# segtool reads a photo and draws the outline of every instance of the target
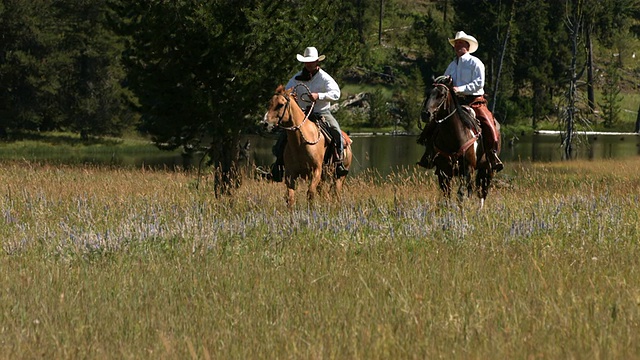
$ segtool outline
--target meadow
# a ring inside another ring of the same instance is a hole
[[[283,185],[247,177],[233,196],[214,198],[209,176],[198,180],[194,173],[92,166],[67,166],[24,161],[0,162],[0,246],[0,358],[116,359],[419,359],[640,358],[640,158],[617,160],[509,164],[497,177],[484,209],[479,213],[476,199],[448,203],[441,198],[433,174],[408,168],[382,179],[369,172],[347,179],[342,200],[324,199],[309,207],[301,190],[295,211],[285,210]]]

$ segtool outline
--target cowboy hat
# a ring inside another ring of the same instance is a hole
[[[460,32],[457,32],[454,39],[449,39],[449,43],[453,46],[455,46],[455,41],[457,40],[461,40],[465,41],[470,44],[469,45],[469,49],[468,53],[472,53],[476,51],[478,48],[478,42],[475,37],[468,35],[463,31],[458,31]]]
[[[325,55],[322,55],[318,56],[318,50],[314,47],[307,47],[304,51],[303,55],[297,54],[297,60],[304,63],[309,62],[322,61],[325,59]]]

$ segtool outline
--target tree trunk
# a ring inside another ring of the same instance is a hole
[[[229,195],[235,189],[241,185],[241,180],[238,168],[240,141],[239,136],[229,136],[213,142],[207,151],[213,165],[214,177],[214,192],[216,196],[225,195]]]
[[[383,3],[384,5],[383,0],[380,0],[379,7],[379,27],[378,44],[381,45],[382,39],[382,31],[383,11],[384,8]]]
[[[578,45],[578,39],[582,19],[578,15],[580,6],[578,1],[574,1],[573,6],[573,13],[571,17],[569,30],[571,34],[571,38],[572,56],[570,68],[570,88],[568,92],[568,99],[566,121],[566,133],[564,139],[564,151],[565,159],[568,160],[572,158],[572,148],[576,109],[577,73],[576,69]]]
[[[593,113],[595,109],[595,100],[593,84],[594,81],[593,76],[593,50],[591,36],[591,32],[590,28],[587,28],[588,57],[587,60],[587,88],[588,106],[591,113]]]
[[[635,128],[634,132],[639,133],[640,133],[640,107],[639,105],[637,117],[636,119]]]
[[[447,14],[448,4],[448,0],[444,0],[443,13],[443,21],[446,25],[447,19]]]

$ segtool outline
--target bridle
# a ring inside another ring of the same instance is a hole
[[[444,96],[442,100],[435,109],[432,114],[436,114],[445,104],[448,98],[451,94],[450,95],[450,90],[448,86],[444,84],[439,83],[435,83],[434,86],[436,87],[440,86],[445,88],[448,96]],[[441,119],[438,119],[434,118],[434,121],[439,124],[445,121],[449,118],[453,116],[457,111],[457,108],[454,108],[448,115]]]
[[[279,93],[275,93],[274,96],[282,96],[285,100],[286,101],[282,108],[280,113],[277,116],[278,122],[277,120],[276,126],[279,127],[286,129],[286,128],[282,126],[282,122],[285,121],[285,117],[286,113],[289,113],[289,119],[292,119],[292,116],[290,102],[290,97],[285,93],[283,94]]]
[[[311,105],[311,107],[300,124],[288,127],[282,125],[283,121],[286,121],[285,117],[288,112],[288,118],[293,124],[293,116],[291,106],[291,96],[286,92],[284,93],[276,93],[275,96],[281,96],[285,98],[286,102],[283,107],[281,112],[277,116],[278,120],[275,126],[282,128],[283,130],[296,132],[295,131],[300,129],[309,119],[309,115],[312,111],[315,104],[315,100]],[[316,140],[312,142],[307,140],[304,135],[303,131],[300,131],[302,138],[307,144],[313,145],[319,142],[321,135],[322,137],[321,131],[318,130],[318,136]]]

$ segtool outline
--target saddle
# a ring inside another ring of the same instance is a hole
[[[323,135],[326,140],[330,145],[330,150],[325,153],[324,163],[329,164],[335,159],[339,158],[337,152],[334,139],[335,134],[332,134],[332,130],[329,125],[326,121],[323,116],[313,113],[308,116],[310,121],[316,123],[319,127]],[[348,135],[342,130],[342,137],[344,148],[345,148],[353,142]]]

